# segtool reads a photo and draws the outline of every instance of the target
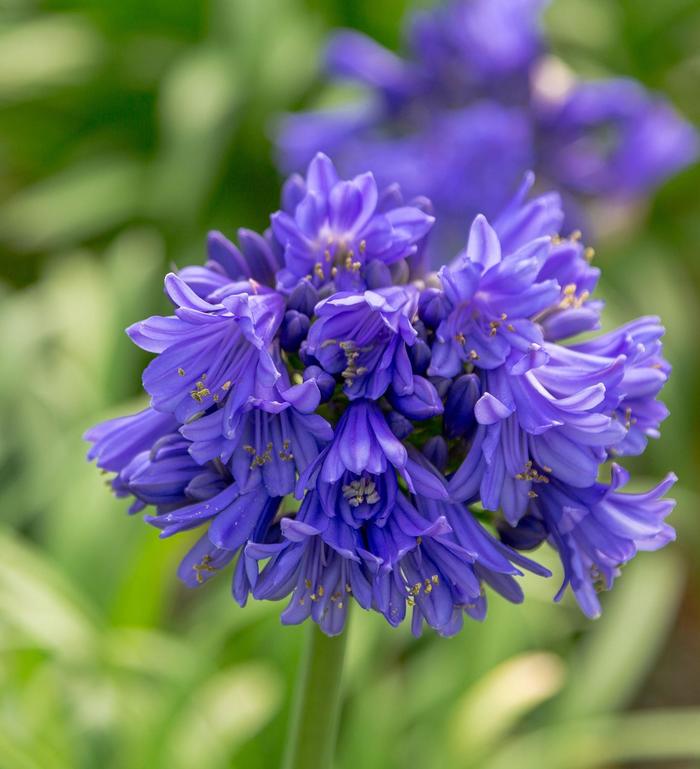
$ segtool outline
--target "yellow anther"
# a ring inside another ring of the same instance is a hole
[[[294,454],[290,450],[290,440],[284,440],[282,450],[279,451],[279,457],[284,461],[292,461],[294,458]]]
[[[203,583],[204,579],[203,572],[207,572],[211,573],[217,571],[216,567],[212,565],[212,558],[208,554],[203,557],[201,561],[193,566],[193,568],[196,573],[196,580],[198,584]]]
[[[549,479],[547,476],[540,474],[538,470],[533,467],[532,461],[527,461],[524,471],[521,472],[515,475],[515,478],[519,480],[529,481],[537,483],[549,483]],[[551,468],[547,471],[551,473]]]
[[[355,480],[348,484],[342,486],[342,492],[344,497],[351,507],[359,507],[362,503],[374,504],[380,501],[380,496],[377,490],[375,482],[364,476],[358,480]]]
[[[198,402],[202,402],[206,397],[210,395],[210,391],[199,381],[197,384],[197,389],[190,392],[191,397]]]
[[[252,461],[250,465],[250,469],[254,469],[256,467],[261,467],[271,461],[272,461],[272,454],[273,444],[269,441],[264,452],[259,455],[253,452],[255,454]]]

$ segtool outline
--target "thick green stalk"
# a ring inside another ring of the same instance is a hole
[[[283,769],[331,769],[335,749],[341,700],[341,682],[347,630],[335,637],[329,637],[322,633],[315,623],[309,622],[304,658],[300,668],[294,705],[292,710]]]

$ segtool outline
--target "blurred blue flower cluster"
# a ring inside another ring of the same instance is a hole
[[[580,81],[549,53],[541,29],[541,16],[548,0],[452,0],[433,9],[409,15],[406,26],[405,57],[397,56],[360,32],[342,30],[330,38],[324,64],[329,78],[359,84],[365,98],[340,107],[290,115],[279,125],[278,160],[284,171],[299,171],[319,149],[333,156],[342,171],[351,175],[370,167],[382,186],[398,182],[407,196],[426,195],[433,203],[438,218],[433,245],[460,243],[468,223],[478,212],[493,217],[504,207],[525,171],[533,169],[541,182],[562,192],[569,226],[579,226],[587,219],[581,204],[589,198],[632,199],[643,196],[698,157],[698,139],[694,129],[662,98],[631,79]],[[440,248],[434,248],[433,265],[441,264]]]

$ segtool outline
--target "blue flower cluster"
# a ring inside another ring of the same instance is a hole
[[[365,98],[336,108],[290,115],[282,122],[278,136],[279,162],[285,172],[301,170],[319,149],[333,156],[344,174],[371,168],[381,185],[397,182],[408,196],[426,194],[434,204],[438,220],[432,250],[434,267],[441,263],[440,245],[458,243],[466,222],[478,213],[497,216],[526,170],[534,169],[542,182],[564,192],[569,222],[579,227],[585,216],[579,205],[590,197],[624,199],[642,196],[698,157],[698,139],[694,130],[665,100],[631,79],[580,81],[561,62],[548,54],[541,30],[541,16],[548,0],[449,0],[432,9],[411,14],[406,25],[405,58],[392,53],[361,33],[347,30],[333,35],[326,50],[325,72],[335,81],[351,81],[361,87]]]
[[[663,497],[675,477],[642,494],[622,493],[626,472],[612,463],[610,484],[599,482],[600,467],[614,456],[641,453],[667,413],[657,397],[670,372],[661,350],[662,325],[650,316],[584,342],[563,341],[598,328],[602,303],[592,297],[599,275],[578,235],[559,237],[563,214],[557,194],[530,198],[531,176],[497,218],[475,217],[465,248],[437,272],[421,271],[422,256],[434,219],[420,204],[404,205],[396,186],[380,190],[371,173],[342,181],[328,157],[318,154],[304,177],[293,176],[284,187],[283,206],[263,236],[241,229],[237,247],[218,232],[209,235],[207,264],[167,275],[164,288],[175,310],[169,317],[154,316],[131,326],[127,333],[138,346],[156,355],[143,372],[143,385],[152,402],[145,411],[98,425],[86,433],[99,468],[114,473],[113,492],[135,499],[131,511],[154,507],[146,519],[166,537],[196,528],[203,533],[180,565],[179,576],[188,586],[199,586],[233,561],[233,596],[243,606],[249,598],[289,601],[282,621],[295,624],[311,617],[327,634],[341,633],[351,600],[398,626],[410,612],[415,634],[426,624],[445,636],[458,632],[465,616],[484,618],[487,586],[514,603],[524,599],[518,579],[525,570],[547,577],[550,572],[522,554],[546,541],[561,557],[565,578],[559,596],[569,585],[587,616],[599,614],[598,590],[611,587],[622,565],[639,551],[660,548],[675,536],[664,520],[674,505]]]

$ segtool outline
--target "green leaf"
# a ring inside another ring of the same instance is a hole
[[[171,769],[190,769],[195,766],[205,766],[209,769],[217,769],[229,766],[230,758],[241,745],[255,734],[274,714],[279,704],[281,692],[278,679],[267,666],[253,664],[223,671],[204,682],[200,689],[191,694],[189,705],[172,725],[172,730],[163,747],[164,765]]]
[[[97,32],[87,20],[78,16],[55,15],[36,18],[20,24],[0,28],[0,102],[23,101],[34,98],[53,88],[81,83],[91,77],[104,55],[104,44]]]
[[[489,749],[499,743],[526,714],[559,691],[564,683],[564,666],[560,658],[553,654],[545,652],[531,652],[512,657],[486,673],[482,678],[454,703],[447,726],[447,746],[452,756],[469,756],[469,765],[479,766],[482,758],[488,755]]]
[[[4,648],[32,647],[48,651],[67,660],[82,660],[95,653],[97,640],[95,620],[74,589],[46,558],[11,533],[0,530],[0,622],[5,629],[1,637]]]
[[[639,689],[658,656],[674,621],[684,582],[683,569],[672,552],[662,551],[649,556],[643,554],[623,569],[623,573],[605,602],[603,615],[590,630],[580,650],[572,659],[569,682],[561,698],[553,704],[552,714],[561,719],[582,717],[615,710],[625,705]]]
[[[69,247],[89,238],[100,235],[125,222],[139,210],[143,198],[142,169],[137,162],[127,158],[103,157],[75,165],[18,193],[5,203],[0,213],[0,241],[22,252],[57,249]]]
[[[667,761],[700,758],[700,710],[691,708],[686,710],[653,711],[618,717],[591,719],[546,727],[508,742],[482,763],[479,769],[514,769],[597,769],[621,762],[636,761],[657,761],[666,765]]]

